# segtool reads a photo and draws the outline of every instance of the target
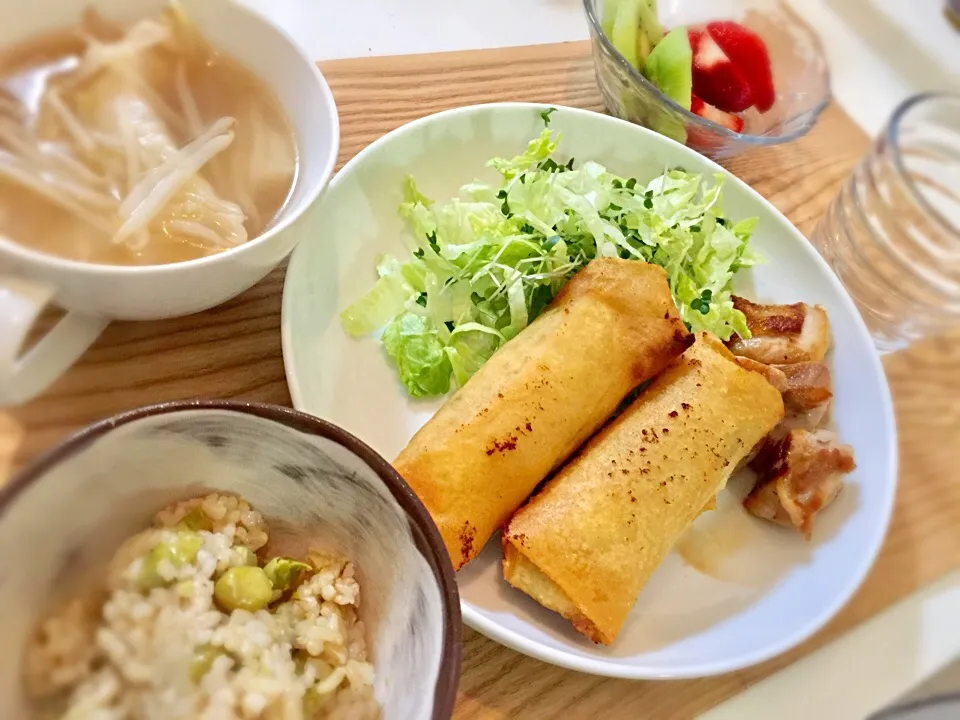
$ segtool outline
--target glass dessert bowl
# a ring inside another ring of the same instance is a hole
[[[750,149],[792,141],[807,133],[830,101],[829,73],[818,35],[794,12],[780,0],[667,0],[658,4],[655,0],[583,0],[590,29],[597,80],[607,108],[612,115],[655,130],[717,160],[732,157]],[[729,61],[735,59],[747,77],[767,72],[749,49],[736,46],[737,40],[715,35],[715,26],[723,26],[747,39],[758,38],[764,61],[769,60],[768,82],[772,79],[772,95],[758,102],[737,95],[738,82],[744,81],[738,68],[730,68]],[[670,65],[682,66],[685,61],[692,65],[693,100],[688,106],[683,87],[690,88],[690,79],[677,78]],[[682,51],[690,54],[678,58],[670,30],[686,28],[690,43],[679,42]],[[651,22],[655,27],[650,40],[642,35]],[[640,29],[631,33],[634,18],[639,19]],[[703,100],[711,100],[724,106],[722,110]],[[698,90],[709,97],[699,98]]]

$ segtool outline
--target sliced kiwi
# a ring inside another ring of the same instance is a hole
[[[652,49],[652,46],[649,39],[645,33],[641,30],[637,36],[637,59],[638,65],[642,68]]]
[[[637,53],[638,47],[638,38],[640,31],[640,15],[642,8],[646,6],[646,0],[620,0],[617,6],[610,38],[614,46],[633,67],[639,70],[642,65]]]
[[[657,16],[657,0],[603,0],[601,24],[604,31],[612,41],[616,49],[638,70],[642,69],[647,56],[664,35]]]
[[[656,110],[649,115],[647,121],[647,127],[662,135],[682,144],[686,144],[688,137],[685,124],[682,119],[661,110]]]
[[[612,38],[613,28],[617,10],[621,0],[603,0],[601,15],[601,26],[603,31],[607,36]]]
[[[647,0],[641,3],[639,15],[639,25],[640,33],[646,37],[646,44],[651,49],[657,45],[664,36],[663,28],[659,21],[657,14],[657,0]],[[642,56],[644,60],[649,53],[649,51]]]
[[[692,52],[686,27],[679,27],[672,30],[653,48],[644,65],[643,73],[660,91],[686,109],[691,107],[692,79]]]

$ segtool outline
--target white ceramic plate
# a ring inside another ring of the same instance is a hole
[[[724,197],[725,210],[734,220],[757,215],[761,220],[753,242],[769,262],[742,278],[740,292],[758,301],[819,303],[826,307],[832,323],[835,347],[829,358],[835,382],[835,426],[842,439],[855,447],[858,466],[838,500],[819,518],[812,542],[744,514],[736,496],[745,489],[735,481],[721,497],[720,511],[703,515],[684,544],[689,562],[674,551],[645,588],[615,645],[608,648],[593,645],[574,632],[569,624],[510,587],[501,579],[499,542],[491,541],[479,558],[458,574],[464,619],[471,627],[525,654],[580,671],[629,678],[695,677],[731,671],[769,658],[801,642],[828,621],[850,598],[871,566],[886,531],[894,499],[897,459],[895,423],[888,385],[869,336],[851,300],[817,253],[778,211],[744,183],[729,176]],[[403,177],[412,173],[428,197],[451,198],[460,186],[476,178],[497,180],[483,165],[490,157],[516,155],[542,128],[541,105],[507,104],[461,108],[422,119],[388,134],[359,153],[331,183],[318,212],[317,235],[297,248],[288,267],[283,302],[282,335],[287,378],[295,407],[343,426],[392,459],[441,404],[408,399],[376,338],[352,340],[343,333],[337,314],[375,282],[375,257],[383,251],[405,256],[405,228],[397,214]],[[562,108],[552,116],[551,127],[562,131],[561,156],[601,162],[614,172],[647,181],[672,165],[710,174],[726,171],[689,149],[642,128],[585,110]]]

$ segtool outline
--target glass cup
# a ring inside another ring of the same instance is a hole
[[[854,298],[880,352],[899,350],[920,339],[960,326],[960,94],[923,94],[908,99],[897,110],[867,156],[860,163],[814,231],[813,242]]]

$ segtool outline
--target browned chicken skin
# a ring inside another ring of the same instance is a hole
[[[788,364],[804,362],[819,362],[823,360],[830,343],[829,323],[826,312],[821,306],[798,303],[790,305],[769,305],[757,304],[743,298],[733,296],[734,307],[745,315],[748,328],[752,334],[752,338],[744,339],[736,335],[726,344],[733,353],[764,364]]]
[[[769,439],[750,465],[758,474],[758,482],[744,501],[744,507],[754,515],[782,525],[794,526],[809,539],[816,514],[836,498],[842,487],[844,476],[856,468],[852,448],[838,443],[834,434],[823,430],[812,432],[801,429],[793,429],[780,439]]]
[[[785,376],[786,386],[781,389],[785,403],[798,410],[808,410],[816,408],[829,401],[833,395],[831,390],[832,382],[829,368],[824,362],[801,362],[793,364],[773,365],[772,368]]]
[[[786,413],[781,429],[788,430],[797,428],[815,430],[826,420],[833,394],[831,374],[827,365],[822,362],[803,362],[794,364],[770,366],[785,376],[785,386],[781,391],[785,406]]]

